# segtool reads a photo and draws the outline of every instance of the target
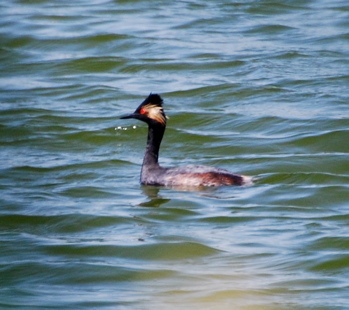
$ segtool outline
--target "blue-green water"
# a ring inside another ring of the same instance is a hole
[[[0,309],[179,309],[290,309],[343,310],[349,308],[349,13],[348,1],[313,0],[305,1],[115,1],[11,1],[0,3]],[[132,112],[150,92],[161,93],[169,119],[160,157],[163,166],[206,164],[253,176],[258,180],[253,186],[188,191],[140,186],[139,177],[147,130],[145,124],[118,119],[122,115]]]

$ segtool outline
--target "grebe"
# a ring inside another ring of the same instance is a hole
[[[230,171],[223,169],[200,165],[191,165],[182,167],[166,168],[160,166],[158,160],[160,145],[165,131],[167,118],[162,107],[163,101],[159,95],[155,94],[150,94],[132,114],[120,118],[127,119],[132,118],[140,120],[148,124],[148,133],[147,144],[141,172],[141,183],[145,185],[151,185],[171,187],[205,187],[237,185],[247,185],[252,183],[250,177],[231,173]]]

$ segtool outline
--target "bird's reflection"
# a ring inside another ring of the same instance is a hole
[[[143,202],[139,204],[139,206],[146,207],[159,207],[164,204],[170,201],[172,199],[168,199],[162,198],[159,194],[159,192],[160,188],[155,186],[142,186],[142,193],[146,196],[148,197],[148,201]]]

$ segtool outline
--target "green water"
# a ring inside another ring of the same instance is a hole
[[[269,310],[290,309],[343,310],[349,308],[349,107],[349,7],[346,1],[176,1],[11,1],[0,3],[0,309],[218,309]],[[164,166],[195,164],[212,165],[255,177],[254,186],[187,191],[141,186],[139,178],[147,131],[146,124],[118,119],[122,115],[131,113],[150,92],[162,94],[169,120],[159,159]]]

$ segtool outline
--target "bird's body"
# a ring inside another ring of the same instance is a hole
[[[244,177],[230,172],[227,170],[217,168],[201,165],[189,165],[184,167],[164,168],[159,166],[157,167],[151,167],[143,166],[142,170],[141,179],[141,184],[170,186],[187,187],[198,187],[205,186],[203,187],[238,185],[243,185],[245,182]]]
[[[182,167],[166,168],[159,165],[158,159],[160,146],[166,127],[166,117],[162,105],[163,101],[159,95],[151,94],[146,98],[133,114],[121,118],[133,118],[138,119],[147,123],[149,127],[146,151],[144,157],[141,174],[141,183],[147,185],[153,185],[171,187],[211,187],[237,185],[244,185],[251,184],[251,178],[247,176],[232,173],[228,170],[202,165],[191,165]]]

